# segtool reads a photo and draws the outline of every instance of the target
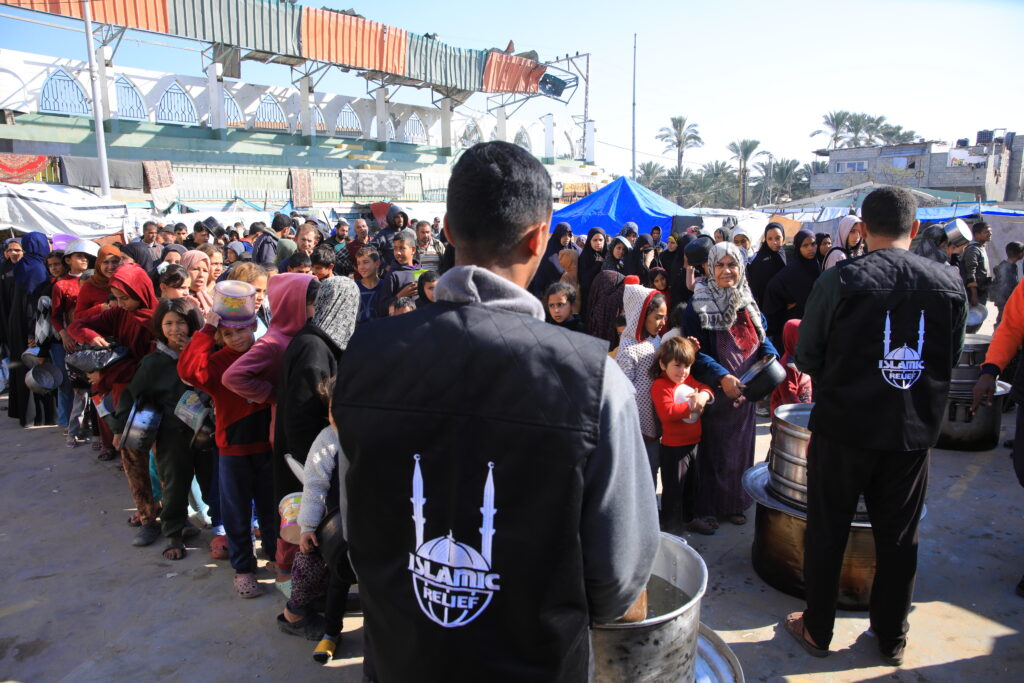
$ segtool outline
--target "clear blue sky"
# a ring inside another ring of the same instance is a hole
[[[1017,0],[934,1],[864,0],[838,3],[825,0],[737,0],[615,3],[599,0],[572,3],[523,1],[501,5],[460,0],[437,2],[397,0],[354,6],[366,17],[420,33],[436,32],[445,43],[472,48],[504,47],[513,38],[517,51],[536,49],[542,60],[577,51],[592,53],[591,117],[597,122],[598,163],[613,171],[628,174],[631,153],[612,146],[630,147],[632,46],[634,32],[638,33],[637,159],[675,163],[653,137],[672,115],[684,115],[698,124],[706,147],[686,153],[694,164],[728,157],[725,145],[736,138],[754,138],[776,156],[810,161],[826,139],[809,137],[828,110],[845,109],[883,116],[930,139],[973,138],[978,129],[1004,127],[1024,133],[1024,41],[1008,31],[1024,28],[1024,2]],[[84,58],[82,35],[0,18],[0,47]],[[124,65],[200,75],[199,53],[126,42],[115,60]],[[255,83],[288,84],[287,68],[246,63],[242,79]],[[322,91],[364,93],[363,80],[334,73],[321,84]],[[537,116],[564,105],[540,99],[525,107],[519,115]],[[77,23],[0,6],[1,13],[81,26]],[[426,94],[404,88],[395,99],[418,104],[428,102]],[[352,7],[351,0],[306,0],[311,6]],[[476,95],[467,105],[478,110],[486,109],[486,96]],[[582,113],[582,88],[570,106],[571,113]],[[194,48],[197,44],[160,37],[165,42]]]

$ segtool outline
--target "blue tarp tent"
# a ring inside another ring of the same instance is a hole
[[[664,235],[671,231],[672,216],[696,216],[693,212],[681,207],[637,183],[624,177],[620,177],[596,192],[554,213],[552,220],[552,229],[560,222],[570,223],[574,234],[584,234],[594,227],[604,228],[611,235],[617,234],[624,223],[632,221],[638,225],[640,233],[649,233],[653,226],[661,225]]]
[[[992,215],[1024,215],[1024,211],[1018,211],[1001,208],[995,205],[983,205],[975,203],[971,204],[945,207],[919,208],[916,213],[916,218],[922,222],[941,221],[946,221],[956,218],[963,218],[973,214]]]

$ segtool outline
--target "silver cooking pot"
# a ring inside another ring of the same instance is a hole
[[[947,237],[949,246],[956,248],[966,245],[972,241],[973,235],[970,227],[964,220],[957,218],[945,223],[942,227]]]
[[[162,413],[156,405],[143,405],[137,401],[132,407],[125,425],[121,440],[121,447],[139,451],[147,451],[155,440],[162,417]]]
[[[21,354],[21,362],[26,369],[30,369],[44,362],[44,359],[40,355],[40,347],[35,346],[27,349]]]
[[[786,374],[785,368],[779,362],[775,355],[769,354],[750,367],[738,380],[745,385],[741,393],[749,401],[759,401],[769,396],[776,387],[785,380]]]
[[[29,370],[25,377],[25,384],[34,394],[44,395],[56,390],[60,385],[62,381],[62,376],[59,370],[52,363],[46,362],[41,362]]]

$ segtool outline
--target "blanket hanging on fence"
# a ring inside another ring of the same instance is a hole
[[[19,184],[32,180],[40,171],[44,170],[48,162],[49,157],[42,155],[28,155],[0,153],[0,182]]]
[[[291,197],[293,206],[297,208],[301,207],[306,208],[312,206],[311,175],[308,169],[290,168],[290,177]]]

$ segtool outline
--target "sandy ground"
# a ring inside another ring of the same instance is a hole
[[[234,595],[228,562],[210,560],[206,548],[211,534],[205,530],[182,562],[170,562],[160,557],[161,542],[140,550],[129,545],[134,532],[124,523],[132,509],[123,474],[111,463],[99,463],[90,448],[66,449],[57,428],[22,429],[6,417],[6,399],[1,399],[0,413],[0,561],[6,569],[0,599],[0,679],[23,681],[112,681],[361,680],[361,619],[348,617],[339,658],[324,668],[312,662],[313,643],[279,633],[274,620],[286,602],[267,573],[260,574],[268,594],[252,601]],[[980,453],[933,451],[927,515],[922,523],[919,573],[907,656],[902,670],[879,665],[874,643],[863,635],[868,626],[865,613],[840,612],[831,657],[821,660],[809,658],[776,625],[781,617],[802,607],[801,601],[767,586],[754,572],[749,559],[754,523],[739,527],[726,524],[715,537],[689,537],[708,565],[710,579],[702,607],[702,621],[717,631],[740,658],[747,680],[836,681],[995,681],[1024,679],[1024,600],[1013,593],[1024,569],[1024,492],[1016,482],[1006,448]],[[766,420],[760,424],[757,457],[762,460],[768,449]],[[1012,413],[1004,417],[1004,438],[1012,437]]]

